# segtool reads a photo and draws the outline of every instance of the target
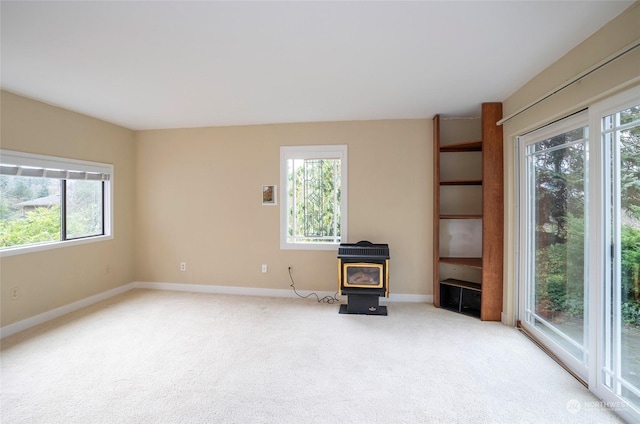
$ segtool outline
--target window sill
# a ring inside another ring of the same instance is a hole
[[[316,243],[285,243],[280,244],[280,250],[304,250],[327,251],[337,251],[341,243],[322,243],[324,244]]]
[[[55,249],[69,247],[84,244],[99,242],[113,239],[113,235],[105,235],[101,236],[97,236],[74,240],[59,241],[22,246],[11,247],[0,250],[0,257],[6,257],[24,254]]]

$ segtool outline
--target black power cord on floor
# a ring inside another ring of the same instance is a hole
[[[337,292],[332,296],[327,296],[320,298],[317,293],[313,292],[305,296],[300,295],[296,290],[292,273],[292,269],[289,265],[288,270],[291,282],[290,286],[298,297],[305,299],[310,297],[312,295],[316,297],[319,303],[325,303],[332,304],[336,303],[340,301],[336,296]]]

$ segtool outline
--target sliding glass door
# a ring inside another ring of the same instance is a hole
[[[604,164],[604,212],[605,222],[604,244],[611,247],[605,256],[604,269],[604,282],[602,296],[602,334],[598,335],[601,341],[601,356],[598,361],[600,372],[596,377],[601,388],[610,398],[620,400],[640,410],[640,103],[631,105],[602,116],[600,122]]]
[[[588,292],[585,276],[587,266],[585,221],[588,201],[585,187],[587,167],[586,158],[588,135],[587,116],[585,112],[521,138],[523,153],[521,165],[525,169],[522,190],[526,207],[522,208],[527,256],[524,265],[525,283],[523,304],[524,312],[521,318],[521,325],[566,362],[570,363],[582,379],[587,379],[588,322],[585,318]]]
[[[519,227],[518,318],[523,329],[550,351],[577,376],[608,406],[630,421],[640,421],[640,86],[590,106],[584,111],[517,138],[517,150],[519,173]]]

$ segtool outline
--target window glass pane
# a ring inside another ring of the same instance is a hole
[[[586,128],[577,128],[558,136],[552,137],[529,146],[529,151],[533,153],[533,152],[537,152],[551,149],[573,143],[574,142],[579,142],[584,140]]]
[[[340,209],[341,187],[340,177],[341,169],[341,161],[337,159],[297,159],[289,160],[287,165],[288,175],[289,216],[288,243],[335,243],[340,241]]]
[[[639,122],[634,128],[620,132],[621,182],[621,268],[620,272],[621,282],[621,317],[622,321],[621,336],[622,350],[621,365],[622,377],[628,380],[636,389],[640,391],[640,120],[640,107],[635,107],[635,120]],[[639,396],[635,396],[635,406],[640,407]],[[624,117],[624,112],[621,112],[621,125]],[[626,123],[633,122],[630,118]]]
[[[635,106],[630,108],[629,108],[620,112],[620,124],[623,125],[628,124],[632,122],[640,121],[640,106]],[[637,128],[636,131],[637,133]]]
[[[529,322],[538,330],[553,340],[582,363],[586,363],[585,276],[585,241],[587,236],[585,232],[585,181],[586,163],[585,146],[586,126],[538,142],[528,147],[528,163],[529,173],[528,190],[530,194],[529,229],[532,251],[529,257]]]
[[[78,238],[103,234],[103,183],[99,181],[71,180],[67,180],[66,185],[66,231],[67,239]]]
[[[0,175],[0,247],[8,247],[26,245],[61,240],[60,196],[60,180],[54,179],[16,176]]]

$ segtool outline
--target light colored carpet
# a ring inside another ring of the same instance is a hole
[[[144,290],[134,290],[2,340],[1,357],[1,423],[564,423],[622,423],[611,411],[596,405],[597,399],[563,369],[515,329],[496,323],[486,323],[424,304],[389,303],[389,316],[338,315],[338,305],[320,304],[313,300],[216,295]],[[579,412],[567,406],[579,402]]]

